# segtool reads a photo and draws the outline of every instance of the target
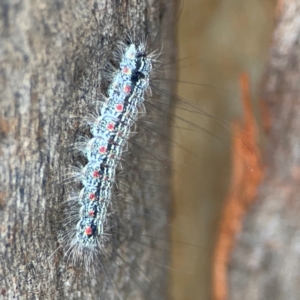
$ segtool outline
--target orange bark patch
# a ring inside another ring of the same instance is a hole
[[[257,131],[256,124],[251,105],[249,87],[249,79],[247,75],[243,74],[240,79],[240,83],[242,92],[242,98],[244,111],[243,124],[233,123],[232,160],[232,176],[229,191],[225,203],[220,222],[220,231],[216,242],[213,259],[213,300],[225,300],[228,294],[227,287],[227,267],[231,252],[235,239],[236,234],[238,233],[242,225],[242,220],[249,207],[254,201],[257,195],[257,188],[262,179],[261,155],[257,143]]]

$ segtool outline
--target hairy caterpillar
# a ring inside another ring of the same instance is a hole
[[[66,234],[69,243],[67,252],[76,260],[81,259],[85,260],[87,269],[94,259],[98,259],[93,256],[97,248],[103,247],[107,223],[108,206],[111,206],[112,190],[115,181],[116,171],[122,158],[122,153],[127,143],[130,133],[131,128],[135,123],[140,110],[145,100],[143,96],[149,85],[149,77],[152,67],[154,56],[150,54],[146,55],[145,42],[130,42],[127,46],[122,43],[118,52],[119,68],[114,72],[112,81],[108,89],[107,97],[102,103],[100,102],[95,106],[96,116],[94,120],[90,122],[91,139],[80,145],[82,151],[87,159],[88,163],[79,171],[78,175],[83,187],[76,199],[80,206],[76,228],[72,231]],[[73,225],[70,221],[70,227]]]

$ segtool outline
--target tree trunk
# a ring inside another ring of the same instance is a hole
[[[167,281],[167,271],[160,267],[168,265],[168,237],[167,224],[169,199],[168,176],[168,163],[157,160],[149,169],[147,163],[148,149],[156,149],[155,156],[168,154],[168,146],[163,141],[169,130],[168,119],[157,122],[160,107],[169,109],[169,100],[165,94],[152,110],[147,109],[147,115],[140,124],[140,132],[129,146],[131,150],[122,163],[123,169],[117,181],[110,219],[109,247],[95,259],[95,274],[89,274],[84,267],[70,264],[66,259],[62,246],[66,221],[66,214],[63,202],[67,199],[71,191],[80,187],[65,183],[64,178],[68,168],[82,159],[72,151],[72,146],[80,134],[85,136],[86,130],[79,127],[91,101],[100,100],[108,84],[103,76],[107,63],[113,59],[111,52],[116,49],[118,42],[126,40],[128,29],[140,36],[145,35],[156,42],[155,47],[161,49],[160,41],[164,40],[164,52],[168,54],[173,47],[172,27],[169,23],[173,16],[172,3],[166,5],[164,1],[109,1],[101,0],[89,1],[71,0],[67,1],[17,0],[0,3],[1,12],[0,121],[0,210],[1,229],[0,244],[1,265],[0,276],[0,298],[7,299],[118,299],[163,299],[166,293]],[[133,150],[134,141],[140,141],[137,150]],[[159,89],[171,89],[170,84]],[[167,58],[162,55],[162,64]]]
[[[300,155],[299,147],[300,117],[300,96],[299,92],[300,74],[300,49],[299,45],[300,27],[300,3],[296,0],[279,1],[278,8],[279,14],[270,54],[270,59],[262,89],[262,99],[265,103],[270,113],[271,123],[267,136],[264,159],[265,169],[265,177],[258,191],[258,200],[245,219],[242,231],[238,234],[237,243],[234,248],[229,269],[229,277],[230,299],[244,300],[277,299],[299,299],[300,290],[299,279],[300,266],[299,249],[300,209],[299,205]]]

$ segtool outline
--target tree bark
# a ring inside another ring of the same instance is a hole
[[[140,150],[131,150],[124,160],[122,174],[118,177],[110,222],[109,248],[95,260],[96,274],[91,275],[81,266],[75,266],[66,260],[61,246],[66,219],[63,203],[72,190],[80,188],[62,181],[68,167],[82,159],[69,150],[79,136],[87,132],[79,126],[91,100],[99,100],[107,85],[103,71],[112,57],[111,52],[116,49],[117,43],[125,40],[128,27],[139,35],[143,34],[156,41],[164,40],[164,52],[168,54],[173,47],[172,27],[169,23],[173,15],[171,2],[166,5],[164,0],[152,1],[82,1],[71,0],[65,1],[17,0],[0,3],[1,14],[0,119],[0,217],[1,223],[0,248],[1,261],[0,278],[0,298],[7,299],[118,299],[162,299],[166,296],[167,274],[159,265],[168,265],[168,233],[166,224],[168,216],[169,192],[168,183],[168,163],[159,161],[151,165],[151,170],[147,165],[147,149],[156,149],[155,155],[168,153],[168,146],[163,141],[169,130],[168,119],[157,122],[159,108],[169,109],[169,100],[165,93],[161,102],[155,102],[155,108],[148,110],[141,129],[135,140],[144,154],[139,156]],[[166,55],[161,55],[162,64],[166,61]],[[170,84],[159,88],[171,89]],[[161,48],[161,43],[153,46]]]
[[[300,75],[300,49],[299,45],[300,27],[300,1],[288,0],[278,2],[279,14],[270,54],[270,59],[262,88],[262,99],[265,103],[269,111],[271,122],[267,137],[264,157],[265,171],[265,177],[258,191],[258,200],[245,219],[242,231],[238,234],[237,241],[233,251],[229,271],[229,282],[230,294],[229,299],[247,300],[254,299],[279,299],[299,299],[300,288],[299,281],[300,264],[299,257],[299,236],[300,222],[299,214],[300,210],[299,203],[300,156],[299,145],[300,119],[300,95],[299,91]]]

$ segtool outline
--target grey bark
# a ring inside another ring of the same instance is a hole
[[[257,202],[245,219],[243,228],[238,236],[236,245],[233,252],[229,270],[230,299],[260,300],[299,299],[300,291],[299,279],[300,271],[299,248],[300,213],[299,198],[300,190],[299,186],[300,154],[299,142],[300,122],[300,49],[299,41],[300,33],[300,1],[288,0],[290,1],[280,1],[280,14],[278,18],[270,53],[270,59],[262,88],[262,98],[265,102],[270,112],[272,122],[267,137],[264,158],[266,176],[259,190]]]
[[[162,143],[168,135],[168,120],[160,118],[159,111],[169,109],[169,101],[165,94],[148,103],[146,116],[137,127],[139,132],[129,145],[130,150],[122,164],[123,169],[118,176],[109,224],[111,228],[105,255],[101,254],[95,258],[96,274],[89,274],[83,266],[73,265],[65,259],[62,244],[68,210],[63,204],[72,190],[79,190],[79,185],[67,184],[63,179],[68,167],[83,160],[71,148],[79,135],[86,135],[87,131],[79,126],[92,100],[100,100],[100,93],[104,93],[108,83],[103,77],[104,70],[108,62],[114,59],[111,54],[119,41],[124,41],[129,28],[139,35],[145,34],[155,41],[151,47],[160,49],[163,39],[166,54],[172,47],[172,26],[165,26],[173,16],[172,4],[164,1],[75,1],[16,0],[12,1],[1,1],[0,39],[0,91],[1,95],[0,110],[0,220],[1,224],[0,237],[0,299],[118,299],[162,299],[166,297],[167,283],[167,273],[162,266],[168,265],[168,235],[167,224],[169,199],[168,178],[168,161],[162,158],[168,157],[168,143]],[[171,84],[159,88],[169,89]],[[162,55],[162,64],[167,58]]]

